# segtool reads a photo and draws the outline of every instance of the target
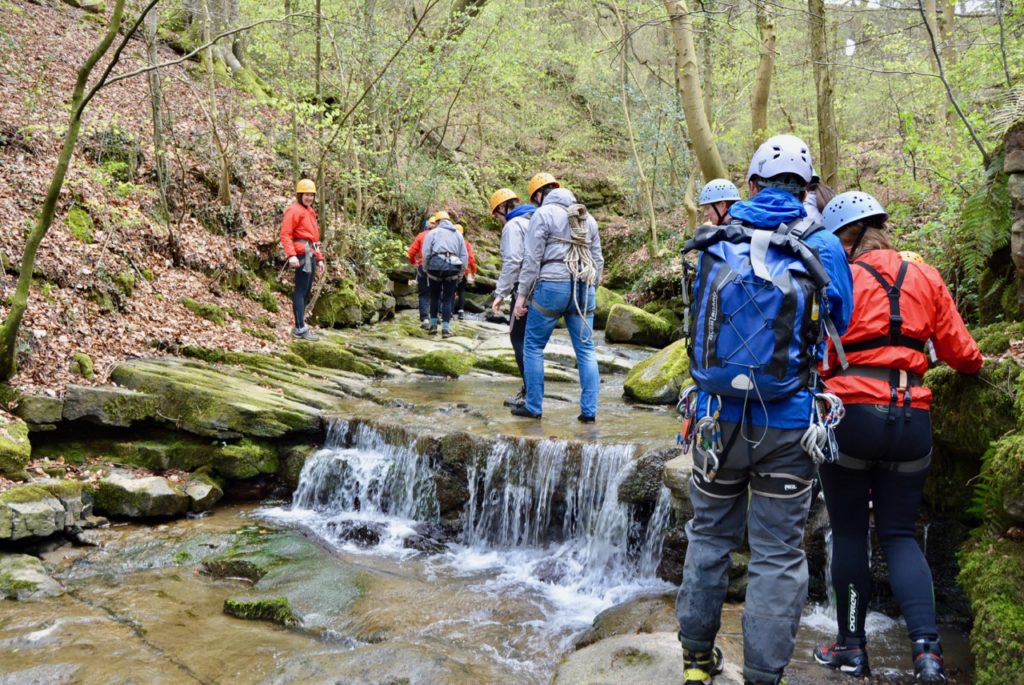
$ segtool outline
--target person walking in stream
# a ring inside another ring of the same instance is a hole
[[[715,644],[727,589],[732,552],[748,541],[751,553],[743,619],[743,674],[745,685],[779,685],[792,656],[809,579],[803,539],[817,464],[804,446],[808,436],[818,439],[811,417],[821,395],[816,373],[823,336],[837,337],[846,330],[853,304],[851,273],[839,239],[808,218],[801,201],[813,173],[808,145],[791,134],[765,140],[752,157],[747,176],[750,200],[737,202],[729,208],[730,224],[701,226],[683,250],[699,254],[693,287],[683,292],[690,306],[690,373],[695,385],[684,392],[679,405],[686,422],[682,437],[694,461],[688,489],[694,513],[685,528],[688,544],[676,606],[685,685],[709,685],[723,668],[723,654]]]
[[[531,202],[540,206],[530,219],[526,233],[523,262],[520,271],[514,316],[527,318],[524,339],[524,368],[526,380],[526,402],[511,409],[512,415],[541,419],[544,388],[544,350],[559,319],[563,317],[575,352],[581,388],[579,422],[593,423],[596,418],[600,377],[597,365],[593,331],[593,320],[596,307],[596,287],[600,280],[604,263],[597,223],[572,193],[562,187],[551,174],[541,173],[534,176],[528,186]]]
[[[507,188],[500,188],[491,195],[489,202],[491,212],[503,225],[500,244],[501,268],[491,307],[495,316],[501,315],[503,302],[509,298],[514,306],[517,299],[519,276],[523,260],[525,245],[525,234],[536,207],[531,204],[521,204],[515,192]],[[511,314],[509,334],[522,384],[518,394],[505,400],[504,406],[511,408],[525,403],[526,389],[523,354],[524,338],[528,314],[518,317]]]
[[[408,262],[416,267],[416,277],[417,283],[419,316],[422,328],[429,329],[430,323],[429,315],[430,295],[429,281],[423,264],[422,251],[423,242],[429,233],[441,219],[450,219],[446,211],[438,211],[424,222],[423,230],[417,235],[407,250]]]
[[[305,313],[316,276],[324,272],[324,259],[320,246],[320,235],[316,212],[313,207],[316,196],[316,185],[311,179],[301,179],[296,186],[296,200],[285,211],[280,230],[280,241],[288,261],[288,265],[294,272],[295,285],[292,299],[295,327],[292,332],[293,337],[311,341],[320,339],[305,323]]]
[[[442,325],[441,333],[443,338],[451,338],[450,324],[456,286],[468,263],[468,253],[464,239],[456,230],[455,225],[447,218],[440,220],[436,227],[427,234],[422,244],[422,261],[428,279],[430,291],[430,316],[428,332],[434,335],[438,330],[438,319],[440,314]]]
[[[852,266],[856,304],[850,325],[841,341],[850,366],[826,374],[829,389],[842,399],[846,413],[835,434],[839,450],[837,462],[820,466],[820,476],[832,530],[833,557],[830,570],[837,608],[838,634],[834,644],[817,646],[813,654],[817,662],[855,677],[870,675],[864,620],[872,588],[868,543],[871,515],[886,561],[891,588],[902,610],[910,641],[916,683],[945,683],[943,656],[937,628],[931,571],[915,535],[918,510],[930,468],[932,444],[930,414],[932,391],[921,382],[929,366],[928,341],[932,341],[937,358],[963,374],[976,374],[984,363],[981,352],[964,325],[949,291],[937,269],[891,249],[886,234],[887,212],[870,194],[854,191],[838,195],[823,209],[824,226],[839,238]]]

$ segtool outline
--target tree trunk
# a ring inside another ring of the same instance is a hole
[[[706,117],[711,128],[713,129],[714,121],[712,95],[714,91],[714,49],[716,34],[714,11],[714,0],[705,0],[701,3],[704,16],[703,32],[701,37],[702,52],[700,64],[702,68],[703,103]]]
[[[924,0],[923,4],[924,8],[925,21],[927,25],[926,29],[929,30],[935,42],[941,44],[941,37],[939,25],[939,17],[937,0]],[[948,120],[949,116],[949,106],[944,98],[937,106],[935,123],[941,123]],[[941,67],[939,63],[939,52],[941,52],[941,46],[939,51],[932,50],[930,45],[928,45],[929,59],[935,66],[937,74],[941,71]]]
[[[166,152],[164,140],[165,124],[162,103],[162,88],[159,70],[155,68],[146,75],[149,84],[154,147],[154,168],[157,178],[161,214],[164,221],[169,224],[168,190]],[[157,40],[158,10],[155,6],[145,17],[145,39],[149,66],[154,67],[158,63]]]
[[[293,22],[290,18],[285,22],[286,57],[286,79],[288,83],[288,91],[290,106],[289,124],[291,133],[291,155],[292,178],[293,184],[297,183],[301,176],[300,159],[299,153],[300,145],[298,123],[297,105],[295,91],[295,81],[294,60],[295,52]],[[285,17],[290,17],[292,12],[292,0],[284,0]]]
[[[834,105],[834,87],[832,77],[832,70],[829,64],[827,26],[824,0],[808,0],[809,26],[813,67],[817,99],[817,112],[819,151],[817,158],[816,169],[822,181],[831,186],[837,185],[838,158],[838,133]]]
[[[210,45],[203,53],[204,67],[207,72],[207,84],[212,133],[215,145],[218,153],[220,170],[218,185],[218,202],[223,207],[231,207],[230,180],[230,166],[227,147],[220,130],[220,120],[216,89],[215,60],[214,46]],[[213,19],[210,13],[210,0],[201,0],[201,8],[203,19],[203,32],[202,39],[204,44],[209,44],[212,38]]]
[[[683,109],[688,133],[705,182],[717,178],[726,176],[726,170],[714,141],[713,135],[703,107],[703,98],[693,37],[693,28],[685,0],[663,0],[667,12],[670,17],[677,71],[676,77],[677,89]]]
[[[0,328],[0,379],[8,380],[17,372],[17,340],[21,322],[26,311],[38,247],[52,225],[57,203],[78,139],[83,111],[87,103],[85,89],[95,65],[107,52],[121,28],[125,0],[116,0],[106,32],[101,40],[78,71],[71,101],[71,113],[58,161],[36,223],[27,237],[21,262],[19,276],[8,314]]]
[[[653,196],[653,191],[645,173],[644,166],[637,147],[635,134],[630,111],[627,84],[628,69],[626,60],[628,52],[629,33],[618,6],[615,0],[611,0],[611,4],[620,28],[623,44],[620,53],[620,88],[624,118],[626,123],[630,145],[640,181],[640,189],[648,209],[649,232],[648,252],[650,259],[656,259],[658,251],[658,239],[656,217]]]
[[[944,69],[948,70],[957,63],[958,57],[953,35],[955,26],[955,0],[939,0],[941,4],[941,13],[937,13],[938,27],[939,31],[938,35],[941,41],[941,54]],[[947,125],[954,125],[957,116],[954,110],[944,105],[943,110],[945,114]]]
[[[776,55],[776,40],[773,7],[765,0],[757,0],[756,5],[756,22],[759,39],[759,58],[752,97],[751,106],[752,141],[754,149],[765,139],[768,123],[768,108],[771,83]]]

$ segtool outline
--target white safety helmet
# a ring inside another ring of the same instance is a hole
[[[737,186],[727,179],[714,179],[706,184],[701,191],[699,195],[698,203],[701,207],[721,201],[737,201],[741,200]]]
[[[880,216],[884,219],[888,219],[888,214],[882,205],[870,194],[859,191],[848,191],[835,196],[825,207],[822,213],[822,223],[826,229],[833,233],[837,233],[851,223],[875,216]]]
[[[805,142],[793,135],[785,134],[771,137],[760,146],[752,157],[747,176],[748,183],[755,175],[766,180],[775,176],[788,173],[796,175],[806,183],[810,183],[813,173],[813,166],[809,148]]]

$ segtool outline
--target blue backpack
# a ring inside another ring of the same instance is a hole
[[[823,226],[805,218],[772,230],[752,228],[736,222],[720,226],[703,226],[683,247],[684,284],[682,293],[687,306],[685,327],[691,364],[690,375],[697,387],[708,393],[725,397],[758,398],[764,402],[781,399],[816,384],[818,362],[825,334],[838,341],[838,335],[828,316],[825,290],[830,280],[816,252],[803,241]],[[696,286],[692,302],[686,276],[691,270],[684,257],[691,251],[700,252]]]

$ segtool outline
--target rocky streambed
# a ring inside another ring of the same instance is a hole
[[[678,343],[660,350],[601,344],[601,408],[597,425],[578,425],[572,352],[564,335],[550,349],[544,421],[531,423],[510,416],[499,404],[519,388],[504,327],[479,321],[457,324],[452,340],[429,339],[407,318],[370,328],[330,334],[318,344],[299,343],[277,357],[189,349],[190,358],[135,360],[115,368],[108,388],[70,388],[63,399],[20,398],[15,409],[31,432],[33,481],[0,493],[0,592],[24,602],[8,603],[0,620],[0,640],[11,647],[0,659],[0,682],[489,683],[602,682],[677,682],[679,662],[670,599],[686,546],[680,528],[688,513],[685,483],[691,465],[673,446],[676,427],[669,403],[683,380],[685,353]],[[952,625],[945,643],[960,682],[970,682],[965,600],[948,576],[941,609]],[[908,666],[899,622],[875,616],[873,663],[896,683]],[[809,607],[791,682],[824,682],[820,670],[806,662],[814,641],[827,639],[833,624],[824,609]],[[940,516],[921,525],[940,579],[966,529]],[[826,526],[819,513],[807,536],[816,600],[825,599]],[[727,611],[722,646],[740,663],[738,604]],[[742,598],[744,563],[740,552],[731,594]],[[883,583],[875,601],[892,610]]]

